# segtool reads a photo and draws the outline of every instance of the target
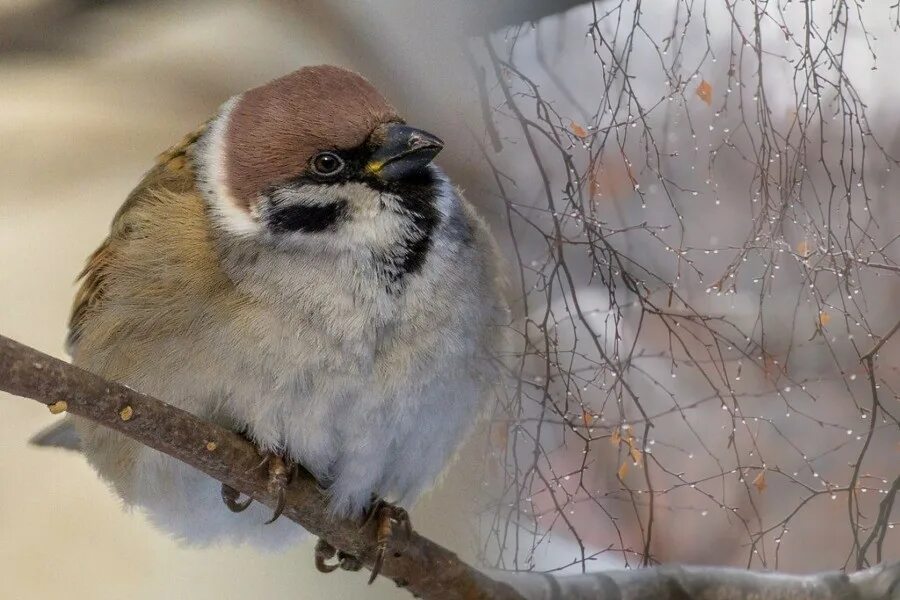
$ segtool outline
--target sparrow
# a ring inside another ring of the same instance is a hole
[[[297,465],[313,476],[326,493],[334,516],[361,518],[380,507],[393,506],[395,519],[435,482],[483,411],[498,379],[497,356],[502,350],[506,309],[497,248],[485,224],[433,160],[444,145],[437,136],[406,124],[392,105],[363,76],[336,66],[308,66],[229,99],[212,119],[162,155],[116,213],[108,236],[87,261],[72,311],[67,346],[75,364],[248,436],[267,458],[271,486],[280,491]],[[68,416],[77,430],[81,452],[128,506],[140,507],[156,526],[191,544],[227,540],[276,547],[303,537],[303,529],[284,519],[273,523],[265,507],[240,500],[238,493],[172,458],[89,421]],[[323,571],[334,550],[320,542],[316,563]]]

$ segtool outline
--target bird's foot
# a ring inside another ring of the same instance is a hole
[[[267,487],[270,494],[277,495],[278,499],[272,516],[265,524],[270,524],[277,520],[281,515],[284,509],[286,500],[286,490],[287,486],[291,481],[296,467],[291,461],[278,454],[268,453],[260,467],[267,466],[268,472],[268,482]]]
[[[369,583],[373,583],[382,568],[389,543],[408,540],[412,533],[411,521],[406,510],[398,506],[391,504],[380,498],[375,498],[363,523],[364,527],[374,521],[376,536],[376,552]],[[394,556],[401,556],[400,551],[395,551]],[[398,540],[398,530],[400,535]]]
[[[286,500],[286,489],[291,480],[296,467],[290,460],[276,453],[265,453],[263,460],[255,469],[266,468],[268,473],[268,482],[267,486],[269,493],[278,497],[278,501],[271,518],[266,524],[272,523],[280,517],[284,509]],[[241,501],[239,492],[226,484],[222,484],[221,494],[223,501],[232,512],[240,512],[246,509],[252,502],[251,497]]]
[[[223,483],[221,487],[221,496],[223,501],[229,510],[236,513],[242,512],[249,507],[252,502],[252,498],[248,497],[242,501],[240,499],[240,492],[227,484]]]
[[[359,571],[363,566],[361,561],[357,558],[342,551],[336,551],[336,549],[323,539],[319,539],[315,548],[315,565],[318,570],[323,573],[330,573],[339,568],[349,571]],[[338,562],[329,564],[328,561],[335,557],[336,555]]]

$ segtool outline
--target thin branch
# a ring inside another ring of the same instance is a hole
[[[900,320],[898,320],[888,333],[883,336],[873,347],[873,348],[860,358],[861,361],[867,361],[873,357],[890,338],[900,330]]]
[[[876,560],[881,560],[883,542],[890,524],[890,518],[894,503],[895,498],[900,488],[900,475],[894,481],[892,486],[880,504],[878,517],[873,527],[869,536],[859,549],[859,554],[862,559],[866,561],[866,555],[871,544],[877,540],[876,545]]]

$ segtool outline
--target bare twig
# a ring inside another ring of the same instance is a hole
[[[864,564],[869,564],[866,555],[871,544],[876,541],[876,560],[881,560],[883,544],[885,536],[890,525],[890,517],[894,502],[895,497],[900,489],[900,475],[894,481],[892,486],[885,497],[880,504],[879,509],[879,514],[876,523],[872,528],[869,536],[860,548],[859,554]]]
[[[862,361],[868,361],[874,357],[874,356],[889,339],[900,330],[900,320],[898,320],[887,334],[886,334],[873,346],[874,347],[859,359]]]

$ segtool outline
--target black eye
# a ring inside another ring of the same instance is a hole
[[[326,176],[333,175],[341,171],[344,166],[343,160],[335,154],[331,152],[321,152],[312,159],[311,164],[312,169],[316,174]]]

